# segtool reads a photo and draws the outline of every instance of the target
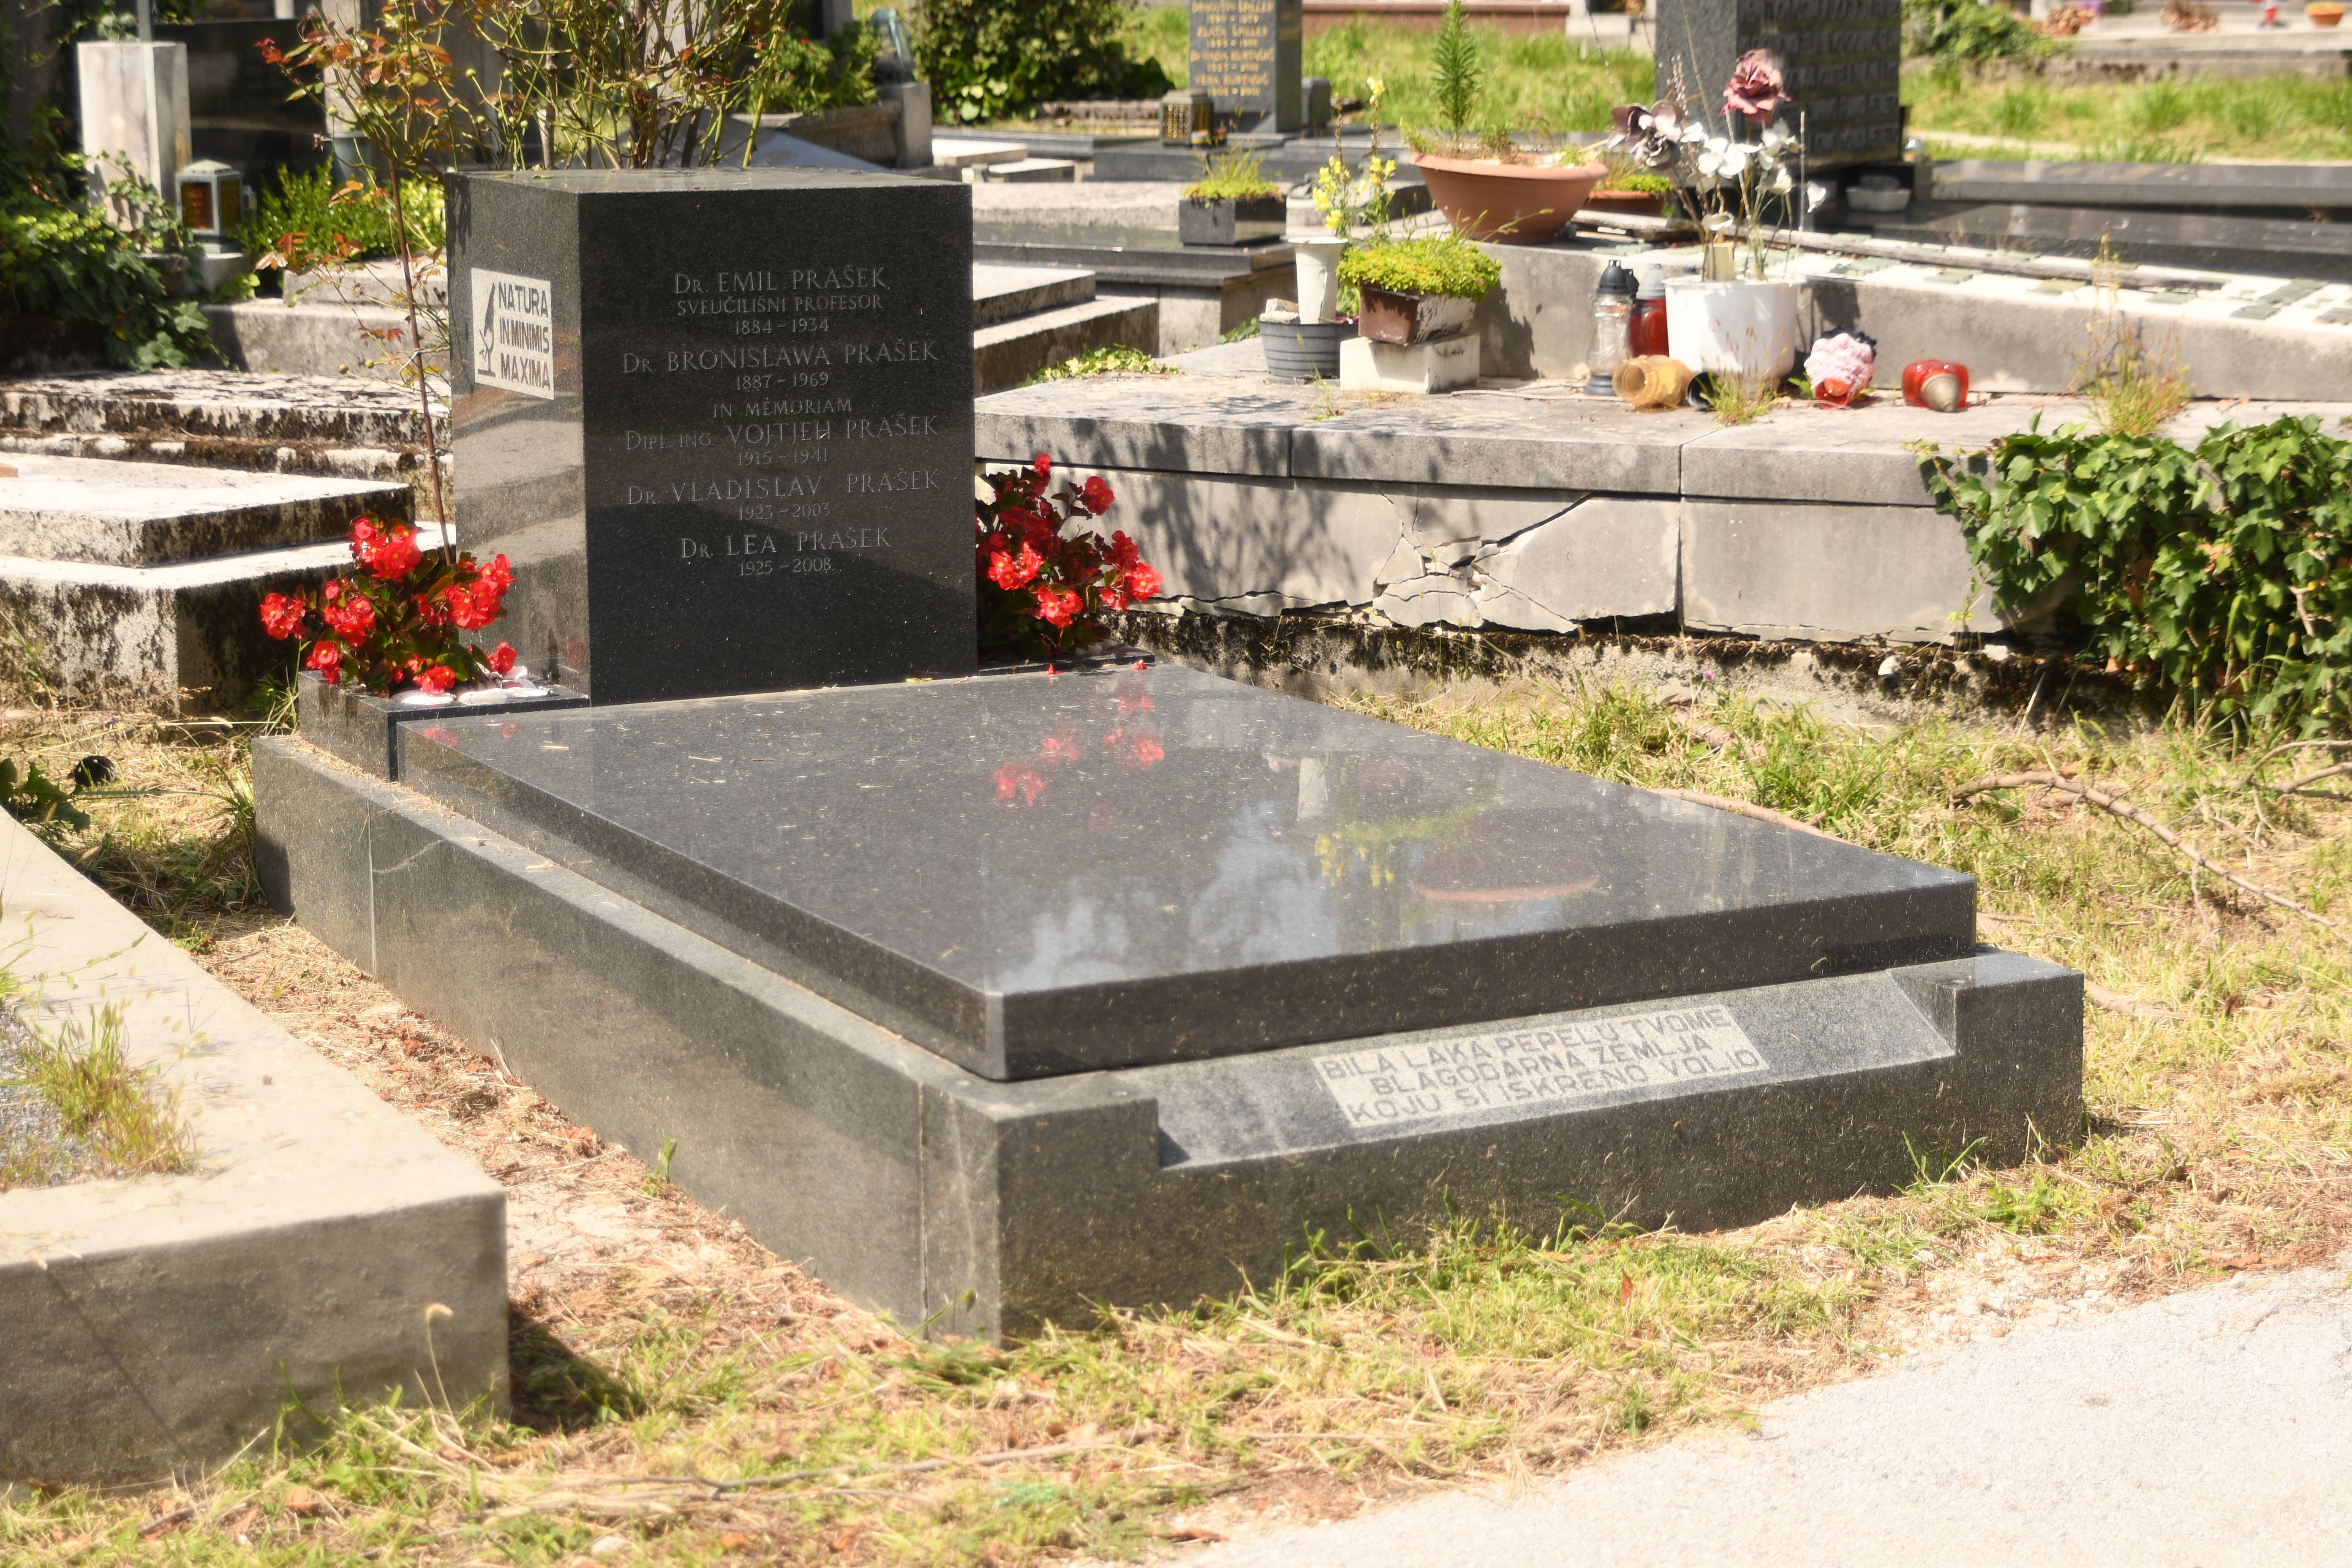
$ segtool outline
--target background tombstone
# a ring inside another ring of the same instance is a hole
[[[1192,0],[1190,8],[1188,87],[1210,93],[1221,121],[1232,116],[1235,128],[1246,132],[1294,132],[1305,126],[1302,79],[1303,0]]]
[[[534,669],[606,704],[967,673],[976,665],[971,508],[971,219],[964,186],[878,173],[787,168],[543,172],[451,176],[449,234],[454,446],[459,537],[476,554],[508,553],[518,577],[497,630]]]
[[[1780,60],[1794,104],[1785,117],[1793,132],[1800,110],[1805,117],[1806,173],[1901,157],[1903,117],[1899,98],[1901,0],[1659,0],[1655,37],[1657,95],[1664,97],[1681,86],[1715,130],[1723,130],[1722,90],[1738,57],[1753,48],[1769,48]]]

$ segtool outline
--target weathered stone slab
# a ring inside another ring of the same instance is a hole
[[[1498,544],[1484,547],[1475,559],[1477,608],[1483,623],[1531,630],[1565,629],[1551,623],[1672,615],[1677,607],[1680,524],[1674,501],[1596,496]]]
[[[1643,415],[1613,401],[1565,395],[1562,387],[1541,396],[1486,390],[1350,409],[1341,416],[1300,425],[1292,435],[1291,472],[1297,476],[1378,483],[1461,484],[1561,491],[1679,494],[1682,447],[1695,431],[1676,414]]]
[[[1927,507],[1808,506],[1690,500],[1682,506],[1682,616],[1689,628],[1803,640],[1949,641],[1957,632],[2000,630],[1988,592],[1970,599],[1974,574],[1954,521]]]
[[[288,646],[267,638],[257,614],[264,594],[314,585],[350,563],[343,544],[323,544],[141,567],[0,557],[0,616],[35,645],[43,676],[61,692],[78,699],[138,704],[176,700],[184,693],[201,707],[232,706],[265,674],[284,672]]]
[[[10,1336],[0,1376],[0,1479],[148,1486],[209,1474],[270,1433],[290,1395],[320,1410],[401,1392],[411,1403],[505,1399],[507,1321],[503,1189],[398,1111],[268,1019],[79,875],[20,825],[0,816],[0,892],[12,923],[12,970],[24,982],[63,975],[33,1007],[37,1023],[85,1014],[96,999],[121,1007],[127,1047],[192,1114],[200,1166],[191,1173],[0,1192],[0,1318]]]
[[[1129,532],[1162,575],[1164,595],[1211,602],[1271,595],[1293,607],[1370,603],[1375,593],[1374,572],[1394,548],[1411,498],[1393,498],[1368,489],[1305,481],[1087,468],[1077,473],[1100,473],[1112,485],[1116,501],[1104,524]]]
[[[0,478],[0,555],[121,566],[146,566],[340,539],[360,516],[389,522],[413,521],[415,494],[407,485],[241,472],[170,464],[28,455],[14,460],[15,478]]]
[[[418,790],[990,1079],[1018,1079],[1270,1047],[1373,1031],[1654,998],[1959,954],[1973,942],[1973,880],[1174,668],[1021,676],[403,726],[400,775]]]
[[[976,446],[982,458],[1025,462],[1041,451],[1064,461],[1097,467],[1184,473],[1283,477],[1290,475],[1292,431],[1314,416],[1314,397],[1297,384],[1239,375],[1117,375],[1049,384],[995,395],[978,405]]]
[[[1378,1226],[1405,1237],[1464,1211],[1552,1225],[1564,1200],[1638,1224],[1731,1225],[1912,1179],[1916,1149],[2021,1159],[2040,1129],[2074,1126],[2080,1115],[2080,978],[2006,953],[1633,1005],[1023,1082],[983,1080],[497,833],[453,817],[401,788],[354,779],[286,740],[256,746],[258,832],[272,899],[461,1037],[498,1042],[503,1059],[556,1103],[615,1142],[649,1154],[672,1139],[671,1177],[853,1298],[937,1333],[1025,1334],[1109,1305],[1181,1304],[1273,1275],[1305,1230]],[[1299,770],[1286,784],[1339,803],[1349,780]],[[1694,821],[1738,836],[1743,820],[1693,806]],[[1696,1050],[1642,1054],[1659,1029]],[[1294,905],[1267,905],[1266,922],[1298,918]]]

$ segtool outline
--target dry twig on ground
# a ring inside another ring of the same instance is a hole
[[[2291,911],[2346,941],[2340,925],[2306,906],[2239,875],[2201,853],[2147,813],[2120,798],[2120,795],[2074,781],[2053,772],[2027,772],[1986,776],[1959,786],[1950,794],[1951,804],[1959,805],[1978,795],[2003,789],[2035,786],[2057,790],[2139,826],[2187,858],[2190,864],[2264,901]]]

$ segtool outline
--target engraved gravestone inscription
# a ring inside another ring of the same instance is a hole
[[[1793,131],[1802,111],[1809,172],[1900,156],[1904,123],[1899,94],[1902,0],[1660,0],[1655,82],[1658,94],[1686,90],[1715,129],[1722,130],[1721,93],[1736,60],[1749,49],[1769,48],[1780,60],[1794,103],[1784,118]]]
[[[499,634],[545,676],[586,691],[600,705],[969,672],[975,661],[969,475],[972,444],[969,194],[960,185],[844,170],[562,172],[451,176],[454,463],[460,540],[476,553],[507,552],[518,578]]]
[[[1304,125],[1302,79],[1303,0],[1192,0],[1189,21],[1188,86],[1210,93],[1220,119],[1229,118],[1243,131],[1296,131]]]

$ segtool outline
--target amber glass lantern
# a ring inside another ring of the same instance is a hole
[[[1164,143],[1189,146],[1204,143],[1214,140],[1213,102],[1210,94],[1201,90],[1176,89],[1162,98],[1161,136]]]
[[[178,205],[182,224],[197,241],[223,242],[241,220],[240,178],[234,168],[215,160],[203,160],[183,167],[177,176]]]

